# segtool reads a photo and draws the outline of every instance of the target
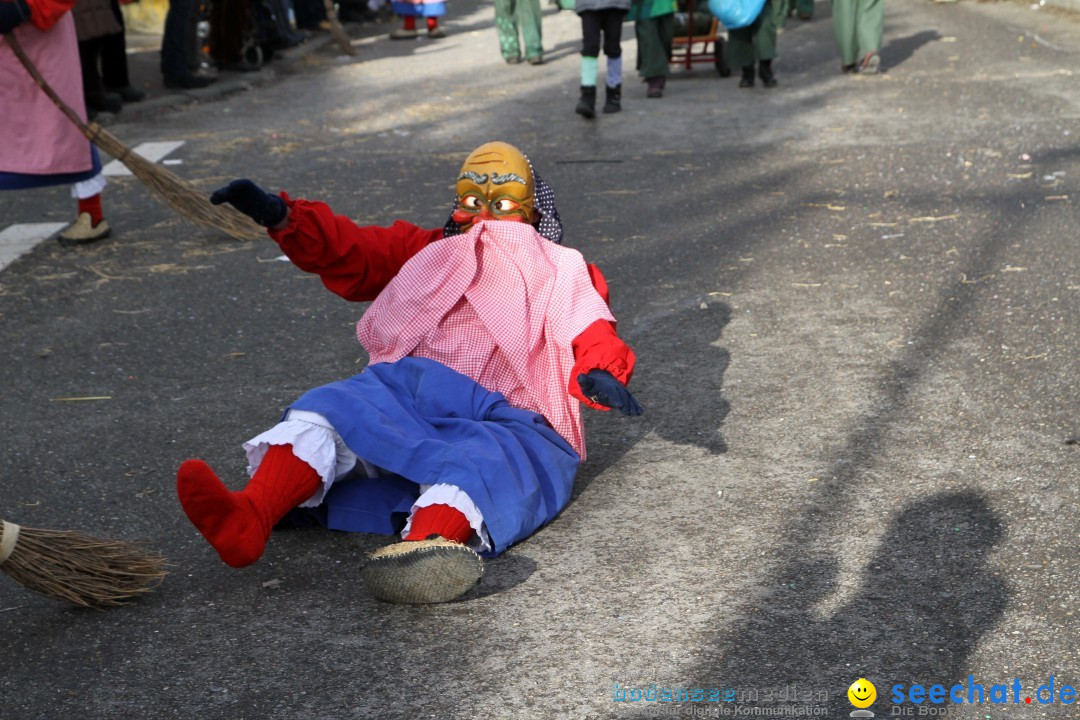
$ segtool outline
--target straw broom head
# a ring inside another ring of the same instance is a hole
[[[120,140],[96,123],[88,123],[84,135],[99,148],[123,164],[161,200],[189,221],[213,229],[220,230],[237,239],[250,240],[266,238],[266,230],[233,208],[225,205],[215,206],[209,202],[208,195],[166,169],[147,160],[123,144]]]
[[[96,538],[77,532],[27,528],[3,520],[0,538],[0,570],[27,588],[80,606],[100,608],[125,604],[131,599],[155,588],[166,574],[164,557],[127,542]]]
[[[12,33],[3,37],[25,69],[39,87],[88,140],[123,164],[161,200],[183,217],[205,227],[220,230],[237,239],[252,240],[266,237],[265,229],[231,207],[211,205],[206,194],[161,166],[156,165],[134,152],[114,136],[96,123],[87,124],[59,96],[45,80]]]

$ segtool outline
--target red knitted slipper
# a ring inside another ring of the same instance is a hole
[[[236,568],[244,567],[257,561],[263,552],[273,526],[290,510],[313,495],[321,484],[321,478],[311,466],[293,455],[291,445],[270,446],[258,469],[246,488],[240,492],[230,492],[206,462],[195,459],[185,461],[178,470],[177,487],[179,499],[187,517],[214,548],[225,563]]]
[[[420,541],[425,540],[432,536],[439,536],[449,541],[465,544],[470,540],[474,532],[465,515],[453,507],[443,504],[436,504],[419,508],[413,513],[409,533],[403,540],[408,541]]]

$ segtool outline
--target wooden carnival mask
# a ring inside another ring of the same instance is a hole
[[[479,221],[496,220],[532,223],[539,217],[534,205],[534,181],[529,161],[516,147],[503,142],[491,142],[478,147],[466,159],[459,173],[456,184],[457,206],[451,217],[464,230]]]

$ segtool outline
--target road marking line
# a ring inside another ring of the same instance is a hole
[[[52,223],[16,224],[9,227],[0,232],[0,271],[37,245],[68,225],[70,223]]]
[[[165,157],[183,145],[186,141],[162,141],[141,143],[132,150],[150,162],[157,162]],[[115,177],[132,175],[131,171],[118,160],[113,160],[104,166],[103,171],[104,175]]]

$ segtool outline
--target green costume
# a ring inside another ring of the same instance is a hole
[[[771,0],[766,0],[761,12],[754,22],[743,28],[729,29],[727,48],[729,62],[732,67],[743,68],[752,67],[756,62],[771,61],[776,55],[777,28]]]
[[[521,58],[519,39],[519,29],[525,48],[525,54],[530,62],[539,62],[543,56],[541,22],[541,13],[539,0],[494,0],[496,29],[503,58],[509,62],[518,62]]]
[[[800,19],[807,20],[812,18],[814,7],[814,0],[776,0],[774,5],[776,16],[776,24],[778,28],[783,28],[788,18],[794,11]]]
[[[669,64],[672,53],[674,33],[674,15],[676,8],[676,0],[633,0],[628,19],[635,21],[635,31],[638,47],[636,67],[640,76],[644,78],[665,77],[669,75]]]
[[[880,49],[883,35],[884,13],[884,0],[831,0],[835,36],[844,67],[865,61],[870,55],[877,53]]]

